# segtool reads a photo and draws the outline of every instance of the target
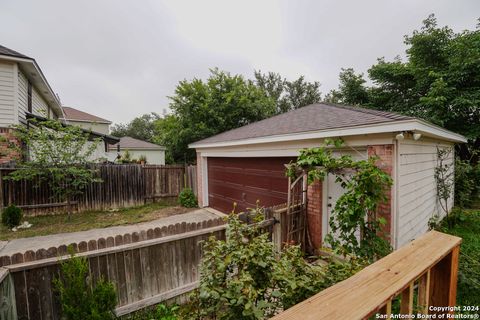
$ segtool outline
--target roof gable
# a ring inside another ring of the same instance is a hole
[[[147,150],[165,150],[164,146],[159,145],[145,141],[134,138],[132,137],[126,136],[120,138],[120,142],[118,144],[110,145],[109,146],[109,150],[116,150],[118,145],[120,145],[120,149],[124,150],[127,149],[134,150],[138,149]]]
[[[65,120],[88,122],[106,123],[110,124],[112,122],[110,121],[77,109],[70,107],[63,106],[62,108],[65,116]]]

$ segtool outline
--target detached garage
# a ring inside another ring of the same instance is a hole
[[[334,152],[339,155],[348,153],[358,159],[379,156],[378,166],[390,174],[394,181],[389,197],[389,203],[383,205],[380,212],[387,220],[387,229],[391,236],[392,245],[397,248],[428,231],[428,219],[435,214],[443,214],[437,203],[434,169],[437,164],[437,148],[453,148],[454,144],[466,142],[464,137],[419,119],[375,110],[322,103],[311,105],[220,134],[191,144],[197,153],[199,204],[203,207],[211,207],[226,213],[232,212],[233,203],[237,203],[236,212],[254,207],[257,201],[266,207],[287,202],[288,183],[284,165],[295,159],[300,149],[321,146],[326,138],[342,138],[346,145]],[[342,189],[331,177],[322,182],[317,182],[309,186],[307,200],[307,213],[310,236],[315,245],[320,246],[324,237],[328,232],[328,218],[337,198],[341,195]],[[454,161],[452,152],[448,161]]]

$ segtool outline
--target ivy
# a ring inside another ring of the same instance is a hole
[[[287,169],[287,176],[294,178],[300,174],[307,173],[309,183],[318,180],[323,180],[330,174],[335,175],[337,183],[341,185],[345,192],[340,196],[335,205],[329,224],[332,231],[327,235],[326,240],[338,254],[346,255],[354,255],[372,261],[388,254],[391,250],[382,228],[386,223],[385,219],[376,215],[379,204],[387,200],[385,191],[393,184],[390,176],[375,165],[378,158],[372,156],[367,160],[355,160],[349,155],[343,155],[336,158],[333,154],[333,147],[339,148],[345,145],[341,139],[333,140],[327,139],[322,147],[306,149],[301,150],[296,162],[290,163]]]

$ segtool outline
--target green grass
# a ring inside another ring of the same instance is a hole
[[[97,228],[103,228],[113,226],[132,224],[149,221],[164,217],[187,212],[191,210],[181,207],[172,205],[171,202],[164,201],[141,206],[123,209],[116,211],[92,211],[72,214],[70,221],[66,214],[34,217],[24,217],[23,221],[29,221],[33,226],[28,229],[21,229],[15,233],[4,226],[0,224],[0,240],[9,240],[19,238],[48,235],[59,233],[82,231]]]
[[[467,210],[462,213],[460,221],[453,227],[449,228],[445,225],[441,227],[441,231],[461,237],[463,239],[460,252],[460,257],[458,281],[457,300],[457,305],[461,306],[480,305],[480,210]]]

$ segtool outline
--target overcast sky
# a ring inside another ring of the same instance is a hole
[[[420,27],[421,21],[434,12],[440,24],[452,26],[455,30],[474,29],[480,14],[480,0],[411,0],[289,1],[245,0],[144,1],[96,0],[86,1],[48,0],[0,0],[0,44],[36,59],[54,90],[60,96],[62,103],[116,122],[126,122],[139,115],[150,112],[162,113],[169,103],[167,96],[173,95],[176,84],[183,79],[206,78],[212,66],[252,78],[254,70],[275,71],[290,79],[305,75],[308,81],[320,81],[323,94],[337,87],[340,68],[351,67],[364,73],[381,56],[391,59],[404,51],[403,36]]]

